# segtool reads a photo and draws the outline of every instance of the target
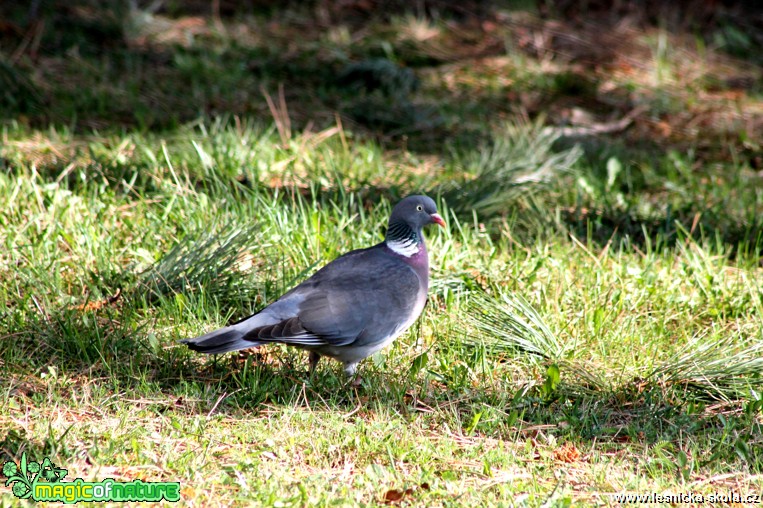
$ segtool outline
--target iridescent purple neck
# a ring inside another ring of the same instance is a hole
[[[419,277],[423,282],[425,286],[428,286],[428,275],[429,269],[428,254],[423,240],[417,243],[418,250],[413,255],[407,256],[396,251],[389,247],[387,240],[384,244],[385,250],[394,256],[400,259],[413,268]]]

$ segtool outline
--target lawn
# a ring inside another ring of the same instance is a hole
[[[761,17],[732,4],[707,12],[619,10],[552,3],[427,2],[393,17],[372,9],[373,2],[238,5],[235,1],[138,4],[136,9],[84,0],[64,9],[54,3],[0,8],[8,22],[0,26],[0,362],[0,463],[49,460],[66,471],[66,481],[178,482],[183,506],[620,506],[619,494],[684,495],[678,502],[698,504],[696,496],[751,496],[714,499],[721,505],[763,503],[763,90]],[[431,269],[430,299],[419,321],[391,346],[360,364],[361,385],[347,385],[340,364],[326,359],[310,377],[306,353],[276,345],[213,357],[197,355],[178,343],[254,313],[341,253],[382,241],[390,209],[402,196],[424,192],[435,199],[448,227],[426,232]],[[17,506],[11,486],[0,486],[0,506]]]

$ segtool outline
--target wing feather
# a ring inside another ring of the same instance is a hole
[[[262,312],[270,314],[271,319],[266,325],[249,328],[246,332],[245,339],[255,342],[279,342],[304,347],[343,346],[351,344],[359,338],[367,328],[375,330],[380,334],[392,333],[396,325],[410,313],[418,297],[421,282],[413,269],[397,258],[372,248],[353,252],[337,259],[320,270],[310,278],[284,295]]]

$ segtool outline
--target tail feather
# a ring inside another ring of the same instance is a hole
[[[219,354],[248,348],[260,345],[263,343],[244,339],[245,333],[232,326],[230,326],[209,333],[199,337],[181,340],[180,342],[187,345],[190,349],[199,352],[209,354]]]

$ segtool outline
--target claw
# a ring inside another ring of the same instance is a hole
[[[312,378],[316,370],[318,364],[321,358],[320,354],[312,351],[309,354],[309,373]]]

